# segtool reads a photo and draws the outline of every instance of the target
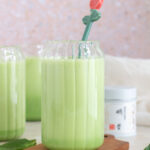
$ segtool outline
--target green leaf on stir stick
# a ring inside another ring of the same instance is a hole
[[[13,140],[6,143],[7,144],[0,145],[0,150],[24,150],[25,149],[36,145],[36,140],[32,140],[22,139],[16,139],[18,140]]]
[[[91,12],[91,17],[90,15],[91,22],[94,22],[100,19],[101,17],[101,13],[95,9],[92,9]]]
[[[85,25],[87,25],[90,21],[90,16],[85,16],[82,20]]]
[[[85,16],[82,21],[83,21],[83,22],[86,26],[86,28],[83,35],[82,40],[83,41],[89,40],[88,39],[88,38],[93,22],[94,22],[100,19],[101,18],[101,14],[98,10],[94,9],[91,10],[91,15],[89,16]]]
[[[91,15],[89,16],[85,16],[82,20],[85,25],[87,25],[91,22],[94,22],[100,19],[101,17],[101,13],[95,9],[92,9],[91,11]]]
[[[144,149],[145,150],[150,150],[150,144]]]

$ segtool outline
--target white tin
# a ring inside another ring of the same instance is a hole
[[[106,87],[105,92],[105,133],[107,134],[111,134],[117,137],[131,136],[136,135],[136,89],[134,88],[116,87]]]

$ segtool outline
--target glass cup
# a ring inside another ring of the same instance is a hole
[[[98,42],[92,41],[83,42],[81,41],[51,41],[45,45],[45,50],[42,63],[42,143],[48,148],[52,150],[93,150],[99,147],[103,144],[104,136],[104,62],[103,55],[99,47]]]
[[[43,46],[41,45],[26,45],[28,46],[24,46],[24,51],[26,58],[26,119],[29,121],[40,121],[41,119],[41,59],[43,48]]]
[[[6,47],[0,47],[0,141],[13,139],[18,137],[22,135],[24,131],[25,125],[25,62],[23,57],[18,47],[10,47],[4,46]]]

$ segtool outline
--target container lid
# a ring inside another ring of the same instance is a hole
[[[129,101],[131,99],[135,99],[136,97],[136,88],[128,87],[106,87],[105,90],[105,99],[110,101],[113,100],[118,100]]]

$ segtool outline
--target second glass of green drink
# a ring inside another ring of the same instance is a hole
[[[29,121],[40,121],[41,119],[41,61],[42,49],[42,45],[29,45],[25,47],[24,48],[26,59],[26,119]]]
[[[99,47],[98,42],[90,41],[85,42],[77,41],[50,41],[45,47],[45,52],[42,64],[42,143],[48,148],[52,150],[93,150],[98,148],[103,144],[104,136],[104,62],[103,55]]]

